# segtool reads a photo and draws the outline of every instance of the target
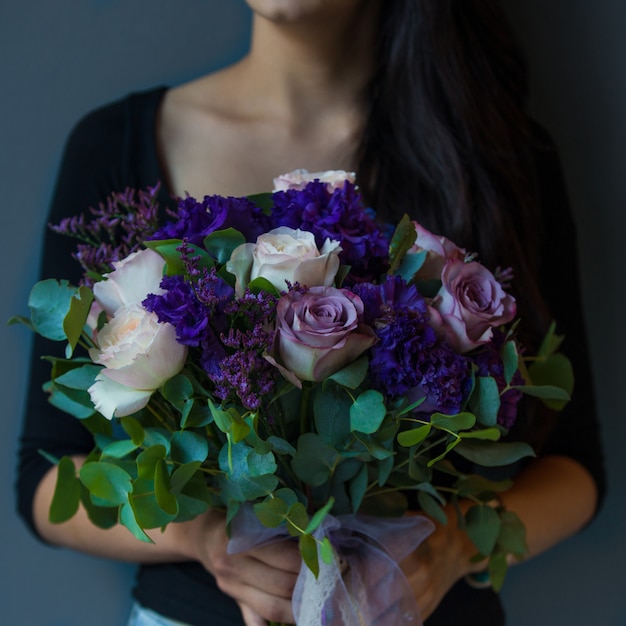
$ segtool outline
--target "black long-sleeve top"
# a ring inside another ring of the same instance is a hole
[[[578,383],[571,405],[560,414],[556,429],[543,452],[569,456],[582,464],[595,480],[601,499],[605,489],[603,460],[577,272],[576,234],[566,195],[558,159],[553,148],[536,149],[535,157],[545,226],[540,253],[542,290],[553,317],[559,321],[559,330],[568,337],[563,348],[573,362]],[[166,88],[162,87],[132,95],[89,114],[76,126],[67,143],[50,210],[49,223],[58,224],[64,217],[78,214],[104,201],[112,192],[132,188],[143,189],[165,179],[158,157],[155,134],[157,112]],[[91,436],[78,420],[52,407],[41,387],[49,378],[49,364],[38,357],[51,353],[51,343],[37,336],[34,341],[31,368],[31,377],[19,454],[17,494],[19,512],[34,533],[32,503],[36,487],[50,467],[49,463],[38,451],[42,449],[57,457],[69,454],[87,454],[94,446]],[[133,596],[142,604],[174,619],[198,626],[241,626],[242,620],[237,605],[217,589],[214,579],[197,562],[139,565]],[[462,624],[466,626],[495,626],[505,623],[498,596],[491,590],[474,590],[461,581],[451,590],[435,613],[427,621],[427,626]],[[42,257],[41,278],[66,278],[75,284],[82,274],[79,265],[70,258],[75,244],[71,239],[46,230]],[[163,186],[159,197],[162,207],[173,202]]]

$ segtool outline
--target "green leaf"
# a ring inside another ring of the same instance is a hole
[[[390,267],[388,271],[389,274],[395,274],[402,262],[405,256],[414,244],[417,237],[415,227],[409,217],[405,214],[398,224],[392,237],[389,248],[389,259]]]
[[[364,463],[357,474],[350,482],[349,486],[350,500],[353,514],[354,513],[358,512],[363,500],[368,484],[368,471],[367,467]]]
[[[490,428],[486,428],[464,432],[459,433],[462,439],[475,439],[491,441],[497,441],[501,438],[502,434],[501,430],[495,426]]]
[[[299,550],[304,562],[312,573],[317,578],[319,574],[319,565],[317,547],[317,543],[311,535],[305,534],[300,536],[299,541]]]
[[[375,433],[381,425],[386,415],[386,409],[383,396],[380,392],[370,389],[361,394],[354,402],[350,408],[350,430],[369,434]]]
[[[70,358],[81,336],[87,320],[92,302],[94,298],[91,290],[86,286],[79,287],[76,295],[71,299],[69,310],[64,319],[63,326],[64,332],[68,339],[68,345],[66,348],[66,357]]]
[[[287,516],[287,529],[292,536],[300,536],[307,531],[305,530],[309,523],[309,518],[305,506],[300,502],[294,502],[289,508]]]
[[[443,509],[437,500],[428,493],[420,490],[417,494],[418,502],[422,510],[428,515],[442,524],[447,524],[447,517]]]
[[[145,437],[145,432],[143,427],[137,419],[132,417],[123,417],[118,420],[125,432],[130,436],[132,441],[136,446],[140,446],[143,442]]]
[[[350,389],[356,389],[364,380],[368,370],[369,361],[367,357],[363,356],[342,369],[329,376],[328,379]]]
[[[253,506],[256,515],[263,525],[269,528],[274,528],[280,526],[286,519],[289,508],[288,503],[277,497],[270,497],[262,502],[258,503]]]
[[[120,459],[130,454],[137,449],[138,446],[130,440],[118,440],[120,441],[115,441],[105,446],[102,451],[102,455],[107,457]]]
[[[556,353],[564,338],[564,336],[556,334],[556,323],[553,321],[543,339],[537,354],[538,358],[546,358]]]
[[[129,493],[131,493],[133,489],[130,475],[125,471],[113,463],[102,461],[84,463],[79,471],[80,478],[83,483],[89,490],[92,495],[106,502],[110,505],[117,505],[127,502]]]
[[[505,553],[498,551],[491,555],[488,565],[489,578],[493,588],[498,593],[502,588],[508,568],[507,558]]]
[[[504,345],[502,349],[502,356],[504,371],[504,378],[507,385],[510,384],[514,375],[518,369],[519,365],[519,357],[516,343],[510,339]]]
[[[129,497],[136,520],[142,529],[153,528],[160,528],[175,520],[175,516],[167,513],[159,506],[156,497],[154,480],[147,480],[139,479],[135,481],[133,492]]]
[[[407,282],[411,282],[423,265],[427,256],[427,251],[424,250],[417,253],[406,254],[395,273],[403,278]]]
[[[326,504],[313,515],[304,532],[313,533],[321,524],[326,516],[331,510],[333,506],[335,501],[333,497],[331,497]]]
[[[124,526],[139,540],[146,543],[154,543],[138,523],[133,509],[131,503],[124,503],[120,509],[120,523]]]
[[[272,192],[261,192],[263,193],[252,194],[247,196],[247,199],[260,208],[267,214],[271,211],[274,205]]]
[[[67,338],[64,328],[64,320],[70,308],[72,298],[78,293],[78,289],[70,284],[65,280],[48,279],[39,282],[34,285],[30,293],[28,304],[30,311],[32,323],[39,334],[54,341],[61,341]]]
[[[498,385],[495,379],[489,375],[485,377],[476,377],[474,390],[469,401],[469,407],[476,416],[478,422],[486,426],[495,426],[497,422],[497,417],[501,402]]]
[[[183,374],[179,374],[165,382],[160,391],[164,398],[178,410],[182,412],[186,401],[193,397],[194,388],[188,377]]]
[[[204,240],[204,246],[212,256],[216,259],[219,264],[223,265],[229,260],[234,249],[240,245],[247,242],[243,234],[233,228],[226,228],[228,229],[219,230],[209,234]]]
[[[155,470],[154,483],[155,494],[157,503],[164,512],[175,517],[178,512],[178,504],[175,496],[170,491],[170,478],[166,462],[162,460],[157,462]]]
[[[525,457],[536,456],[531,446],[523,442],[505,442],[495,444],[477,440],[469,440],[465,439],[456,447],[456,452],[465,458],[473,462],[486,467],[495,467],[509,465]]]
[[[574,388],[574,372],[570,361],[564,354],[559,353],[551,355],[544,360],[535,361],[528,369],[533,386],[552,387],[557,387],[562,389],[565,393],[560,397],[554,397],[540,396],[544,401],[547,406],[555,410],[560,410],[564,407],[572,393]]]
[[[461,477],[457,482],[457,488],[459,497],[466,497],[470,496],[481,497],[482,494],[488,494],[489,500],[493,499],[493,495],[504,491],[510,488],[513,482],[509,479],[498,481],[493,481],[476,474]]]
[[[411,447],[417,445],[426,439],[430,433],[432,428],[431,424],[428,423],[409,430],[400,432],[397,437],[398,443],[405,447]]]
[[[146,480],[152,480],[156,470],[157,463],[165,458],[166,454],[166,447],[157,444],[143,450],[137,457],[136,462],[139,477]]]
[[[511,387],[520,391],[527,395],[539,398],[545,401],[558,401],[557,407],[563,406],[571,399],[568,392],[559,387],[548,385],[539,386],[535,385],[521,385]]]
[[[462,412],[457,414],[451,415],[440,413],[435,413],[430,417],[430,422],[434,428],[447,430],[456,433],[460,431],[468,430],[474,426],[476,422],[476,417],[474,414],[467,412]]]
[[[86,419],[94,415],[96,412],[87,393],[63,387],[53,384],[48,387],[50,393],[48,400],[52,405],[65,412],[79,419]]]
[[[30,319],[20,315],[16,315],[9,318],[7,325],[11,325],[22,324],[28,327],[32,331],[36,331],[35,327]]]
[[[201,466],[201,462],[197,461],[193,461],[179,466],[172,474],[170,482],[170,489],[171,493],[177,494],[181,492],[181,491],[193,477]]]
[[[324,484],[330,477],[332,469],[336,463],[338,455],[336,451],[325,443],[320,436],[314,433],[306,433],[298,438],[297,451],[292,463],[292,467],[298,478],[314,487]]]
[[[173,461],[182,464],[189,463],[195,461],[204,462],[207,458],[209,449],[207,439],[191,431],[177,431],[172,435],[171,442],[171,456]]]
[[[280,296],[280,292],[271,282],[266,279],[262,277],[258,277],[248,283],[247,288],[252,293],[256,295],[262,292],[265,292],[278,297]],[[286,289],[286,283],[285,286]]]
[[[145,242],[146,247],[153,249],[161,255],[165,261],[164,273],[169,276],[177,275],[186,276],[187,270],[182,260],[181,255],[177,248],[181,247],[182,241],[177,239],[169,239],[171,240],[149,241]],[[202,248],[192,244],[187,244],[192,251],[193,255],[199,257],[198,268],[210,268],[214,267],[214,262],[210,255]]]
[[[318,388],[313,400],[313,411],[316,430],[323,440],[330,445],[341,446],[350,435],[350,408],[352,402],[349,395],[335,383]]]
[[[53,523],[61,523],[66,521],[75,515],[79,506],[81,485],[76,473],[76,469],[73,460],[69,457],[63,457],[59,462],[57,466],[57,477],[54,492],[49,511],[49,520]]]
[[[496,510],[486,505],[477,505],[471,507],[465,515],[466,530],[469,537],[476,547],[481,555],[485,556],[489,556],[494,549],[497,541],[501,526],[500,516]]]
[[[54,379],[54,383],[71,389],[87,391],[94,383],[96,376],[101,372],[102,366],[88,364],[70,370],[59,376]]]
[[[524,525],[516,514],[511,511],[503,511],[501,514],[501,527],[498,539],[498,545],[504,552],[512,554],[521,559],[528,551],[526,540],[526,530]]]
[[[322,560],[325,564],[330,565],[334,562],[335,556],[335,552],[333,547],[328,537],[324,537],[320,545],[320,555]]]

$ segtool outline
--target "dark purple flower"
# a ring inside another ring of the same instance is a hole
[[[216,195],[206,196],[201,202],[190,196],[179,200],[178,207],[172,214],[173,219],[155,233],[152,239],[184,239],[197,246],[201,246],[205,237],[212,232],[232,227],[240,231],[248,241],[255,241],[258,236],[270,229],[269,219],[259,207],[245,197],[224,197]]]
[[[380,285],[363,284],[355,286],[354,291],[361,296],[370,317],[376,317],[373,323],[379,342],[371,348],[370,373],[372,385],[388,397],[406,396],[412,400],[425,397],[424,409],[453,413],[460,411],[471,387],[470,369],[466,357],[457,354],[446,344],[437,338],[429,323],[427,307],[422,297],[413,285],[408,285],[401,277],[393,276]]]
[[[382,231],[372,216],[372,212],[365,209],[354,184],[347,181],[343,187],[330,191],[325,183],[314,181],[309,183],[301,190],[290,189],[273,193],[274,208],[272,213],[273,227],[284,226],[314,232],[318,246],[322,245],[326,238],[340,241],[342,249],[340,256],[342,263],[351,266],[350,279],[354,282],[377,278],[387,269],[388,243]]]

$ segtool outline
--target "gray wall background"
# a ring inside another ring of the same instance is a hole
[[[560,149],[579,232],[585,301],[609,471],[610,493],[601,515],[590,528],[546,554],[512,572],[503,593],[512,625],[626,626],[626,542],[623,535],[625,472],[623,443],[626,439],[623,393],[623,355],[626,350],[624,312],[626,284],[619,255],[626,230],[626,37],[626,4],[621,0],[507,0],[506,4],[526,46],[531,69],[533,114],[550,130]],[[0,194],[3,216],[0,251],[1,284],[0,321],[25,311],[28,293],[36,278],[39,255],[37,244],[63,144],[72,125],[86,111],[136,89],[161,84],[177,84],[237,59],[246,49],[250,18],[243,0],[61,0],[0,3]],[[0,597],[0,623],[16,626],[111,626],[123,624],[128,607],[133,568],[43,546],[33,539],[15,515],[12,484],[30,341],[29,330],[0,324],[0,395],[4,409],[0,425],[0,523],[2,546]]]

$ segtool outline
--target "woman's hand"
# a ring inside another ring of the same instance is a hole
[[[216,511],[210,511],[203,516],[185,524],[187,540],[189,544],[187,548],[188,556],[201,562],[205,568],[215,577],[219,589],[237,601],[247,626],[265,626],[265,620],[283,623],[294,623],[291,601],[293,591],[301,563],[301,558],[296,543],[288,540],[254,549],[244,553],[227,554],[228,538],[226,532],[224,515]]]
[[[435,530],[415,551],[401,562],[401,567],[414,593],[423,621],[430,616],[453,585],[461,578],[469,573],[480,571],[486,566],[486,562],[472,563],[470,559],[477,551],[465,533],[458,528],[455,510],[451,507],[446,507],[448,522],[445,526],[435,521]]]

